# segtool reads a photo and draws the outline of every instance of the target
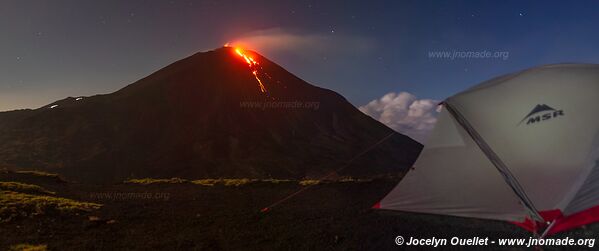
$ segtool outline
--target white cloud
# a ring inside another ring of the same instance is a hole
[[[363,53],[370,52],[375,48],[376,44],[374,40],[366,37],[354,36],[339,34],[329,34],[315,33],[309,34],[292,32],[278,28],[271,28],[273,29],[259,30],[246,34],[229,42],[230,46],[238,46],[261,52],[276,52],[281,51],[290,52],[296,52],[300,54],[307,53],[330,53],[340,52]]]
[[[435,124],[437,120],[438,109],[437,108],[439,101],[428,99],[417,99],[417,97],[407,92],[401,92],[399,93],[391,92],[378,99],[374,100],[363,106],[359,107],[359,110],[393,129],[418,141],[424,143]]]

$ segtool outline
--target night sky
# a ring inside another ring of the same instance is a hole
[[[553,3],[549,1],[380,1],[166,1],[45,1],[3,0],[0,5],[0,110],[39,107],[65,97],[113,92],[177,60],[197,52],[214,49],[228,42],[242,43],[269,58],[310,83],[337,91],[358,107],[391,92],[408,92],[419,98],[440,100],[477,83],[498,75],[538,65],[565,62],[597,63],[599,59],[599,1],[585,1]],[[430,58],[428,53],[436,51],[473,51],[508,52],[508,58],[468,58],[450,59]]]

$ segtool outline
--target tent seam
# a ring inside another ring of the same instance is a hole
[[[511,172],[509,169],[486,142],[462,115],[450,104],[446,101],[443,102],[449,112],[469,135],[485,155],[493,164],[504,179],[508,186],[510,186],[515,194],[523,204],[523,206],[527,208],[532,217],[537,220],[542,222],[544,221],[539,212],[536,208],[533,203],[527,195],[515,176]]]

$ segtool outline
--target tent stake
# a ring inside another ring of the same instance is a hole
[[[557,219],[556,219],[552,221],[548,227],[544,230],[542,234],[539,238],[540,239],[542,239],[546,237],[546,236],[557,221]]]

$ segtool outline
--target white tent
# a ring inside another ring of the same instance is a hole
[[[384,209],[510,221],[533,231],[537,231],[537,222],[551,222],[550,234],[599,220],[599,65],[561,64],[534,68],[490,80],[445,100],[436,126],[414,166],[394,189],[374,207]]]

